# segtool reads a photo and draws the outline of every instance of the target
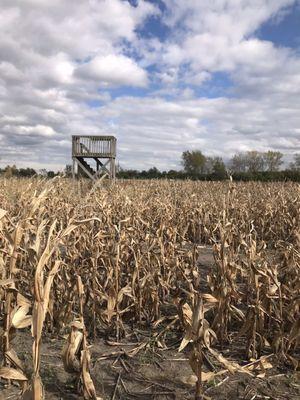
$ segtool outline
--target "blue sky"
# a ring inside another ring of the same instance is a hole
[[[299,2],[294,2],[294,4],[286,10],[286,11],[278,20],[276,17],[269,20],[264,23],[259,29],[256,35],[263,40],[268,40],[272,42],[278,46],[283,46],[292,48],[299,52],[300,48],[300,6]]]
[[[112,134],[118,137],[118,160],[122,167],[145,169],[155,166],[161,169],[180,168],[181,152],[188,149],[199,149],[209,156],[220,156],[227,160],[236,152],[256,149],[263,152],[269,149],[282,151],[289,161],[300,148],[300,2],[292,0],[130,0],[79,0],[70,8],[68,0],[0,0],[0,140],[3,151],[0,155],[0,167],[10,163],[38,168],[60,169],[70,162],[71,134]]]

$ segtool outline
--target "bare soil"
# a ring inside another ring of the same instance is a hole
[[[91,375],[94,381],[99,398],[117,400],[144,399],[167,400],[171,399],[182,400],[194,399],[194,385],[186,383],[192,375],[187,353],[178,353],[177,349],[180,341],[180,332],[166,335],[165,344],[168,350],[161,350],[157,348],[157,343],[151,342],[153,336],[150,329],[138,330],[133,331],[128,328],[128,333],[121,343],[113,342],[103,338],[91,340]],[[204,399],[230,400],[241,399],[248,400],[261,399],[284,400],[300,400],[300,372],[294,372],[283,365],[269,370],[264,378],[253,377],[245,374],[223,375],[204,385]],[[44,336],[42,345],[41,374],[46,392],[46,400],[73,400],[81,398],[76,392],[76,385],[74,377],[64,371],[61,355],[62,348],[65,341],[63,337],[53,337],[49,334]],[[31,365],[32,359],[32,338],[29,330],[17,331],[13,346],[19,356],[27,365]],[[222,348],[222,352],[226,358],[237,361],[242,364],[246,363],[241,352],[241,343],[233,343],[226,348]],[[7,387],[2,379],[0,383],[0,400],[17,399],[21,390],[15,385]],[[213,265],[212,249],[203,249],[200,259],[200,269],[203,273]],[[148,343],[134,355],[134,350],[142,343]]]

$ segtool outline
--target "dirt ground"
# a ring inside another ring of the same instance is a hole
[[[101,337],[91,344],[91,375],[94,381],[99,398],[115,400],[146,399],[175,400],[194,399],[195,394],[194,385],[187,383],[192,374],[186,353],[178,353],[177,349],[180,341],[180,334],[167,334],[164,344],[168,350],[159,350],[152,340],[151,330],[137,330],[133,331],[128,328],[128,333],[121,343],[112,342]],[[250,400],[258,399],[287,400],[300,400],[300,372],[294,372],[282,365],[267,371],[266,377],[259,378],[240,373],[233,375],[225,374],[214,379],[204,385],[204,399],[229,400],[239,399]],[[45,335],[42,342],[41,373],[46,392],[46,400],[73,400],[81,398],[76,393],[74,377],[64,371],[61,354],[65,339]],[[14,348],[21,359],[27,365],[31,365],[32,343],[31,335],[29,330],[24,330],[17,333],[13,343]],[[0,383],[0,400],[17,399],[20,391],[17,386],[6,387],[3,380]],[[221,350],[226,358],[241,362],[240,344],[236,343],[229,348]],[[204,250],[200,259],[201,272],[211,267],[213,261],[211,249]],[[141,346],[140,351],[134,350]]]
[[[175,350],[153,351],[149,348],[142,350],[133,357],[125,355],[137,346],[131,344],[115,345],[109,345],[99,340],[93,344],[91,349],[92,359],[91,375],[94,381],[98,395],[104,399],[159,399],[163,400],[172,399],[194,399],[194,385],[185,383],[191,375],[191,371],[186,354],[179,353]],[[235,399],[252,400],[256,399],[293,400],[300,399],[300,373],[294,373],[282,367],[268,371],[268,376],[262,379],[249,376],[245,374],[225,375],[205,384],[204,393],[206,399],[230,400]],[[59,340],[46,337],[42,347],[41,374],[46,392],[46,399],[53,400],[72,400],[80,398],[76,393],[74,378],[64,371],[61,356],[61,351],[64,341],[61,337]],[[31,343],[30,332],[23,332],[15,337],[15,347],[21,359],[28,363],[31,363]],[[0,384],[0,400],[17,399],[19,391],[18,387],[5,388],[3,380]]]

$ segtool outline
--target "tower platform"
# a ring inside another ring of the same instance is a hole
[[[115,161],[116,157],[116,138],[113,136],[88,136],[72,135],[72,148],[73,170],[73,177],[77,176],[82,173],[94,181],[106,174],[108,178],[114,180],[116,173]]]

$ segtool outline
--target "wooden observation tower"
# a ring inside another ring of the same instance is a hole
[[[76,136],[72,136],[72,148],[73,170],[73,177],[77,176],[81,173],[94,181],[103,176],[107,175],[109,179],[114,180],[116,173],[115,163],[116,153],[116,138],[113,136]]]

